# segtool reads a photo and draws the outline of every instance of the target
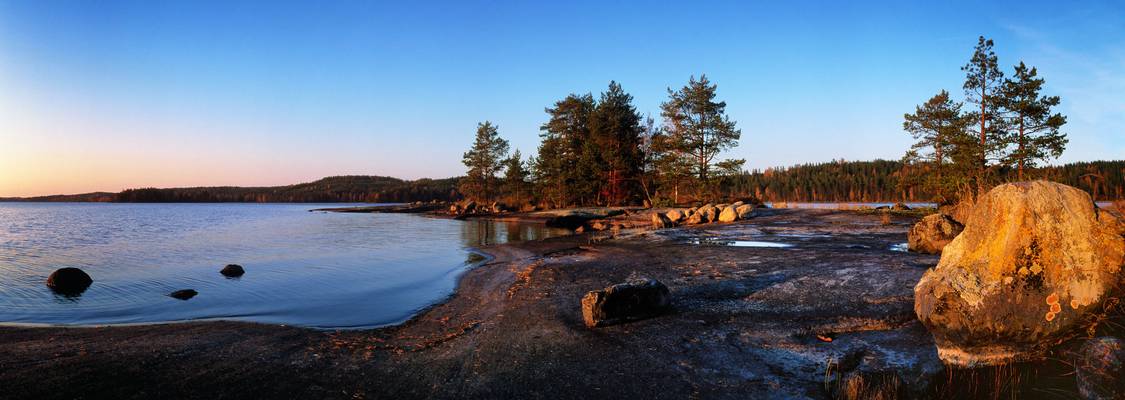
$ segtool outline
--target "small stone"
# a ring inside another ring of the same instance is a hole
[[[234,264],[230,264],[225,266],[220,272],[224,276],[233,278],[234,277],[241,277],[245,272],[242,266]]]
[[[192,289],[185,289],[181,290],[178,290],[171,293],[168,296],[181,300],[186,300],[190,299],[198,294],[198,292]]]

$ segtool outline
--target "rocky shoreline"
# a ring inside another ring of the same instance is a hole
[[[1066,367],[1053,362],[971,370],[950,370],[940,362],[932,337],[914,315],[914,287],[925,271],[938,263],[938,256],[898,251],[917,218],[848,211],[812,210],[763,210],[749,220],[660,230],[636,229],[616,230],[483,248],[494,258],[462,275],[455,295],[401,325],[374,330],[327,332],[291,327],[234,322],[206,322],[91,328],[38,328],[0,327],[6,346],[0,346],[0,398],[293,398],[772,398],[853,398],[879,394],[903,397],[989,396],[1002,393],[1077,393]],[[587,293],[637,276],[656,278],[670,288],[672,312],[654,318],[599,328],[586,328],[579,301]],[[1068,359],[1064,349],[1050,357]]]

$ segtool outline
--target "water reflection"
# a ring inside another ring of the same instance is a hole
[[[0,203],[0,322],[64,324],[104,324],[173,321],[195,319],[237,319],[328,328],[364,328],[402,321],[451,293],[465,268],[485,260],[472,249],[499,243],[538,239],[570,233],[538,224],[484,221],[461,221],[402,214],[308,213],[316,205],[296,204],[90,204]],[[78,298],[55,294],[44,284],[48,275],[59,267],[79,267],[93,277],[95,284]],[[247,274],[240,279],[226,279],[218,270],[229,263],[243,264]],[[189,302],[177,300],[166,294],[185,288],[200,292]]]

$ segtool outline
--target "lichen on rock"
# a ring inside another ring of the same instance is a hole
[[[1101,302],[1121,293],[1121,268],[1125,262],[1125,238],[1102,219],[1115,217],[1096,209],[1089,195],[1079,189],[1055,183],[1036,181],[1000,185],[981,197],[967,218],[964,231],[945,247],[939,265],[925,273],[915,289],[915,313],[934,336],[940,358],[947,363],[962,366],[992,365],[1039,358],[1053,344],[1076,333],[1092,320],[1092,314],[1102,312]]]

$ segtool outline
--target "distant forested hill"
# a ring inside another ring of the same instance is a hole
[[[403,202],[459,199],[460,195],[457,189],[459,178],[406,180],[388,177],[372,176],[338,176],[324,178],[313,182],[277,187],[208,187],[160,189],[154,188],[129,189],[115,195],[113,201],[122,202]]]
[[[726,184],[730,193],[753,195],[767,201],[865,202],[914,201],[930,201],[933,196],[909,185],[899,185],[907,175],[903,173],[903,163],[899,161],[877,160],[873,161],[839,161],[753,171],[729,177]],[[1081,162],[1042,168],[1031,174],[1031,178],[1046,179],[1077,187],[1092,193],[1097,190],[1096,199],[1102,201],[1125,198],[1125,160]],[[1014,171],[1000,170],[998,179],[1002,181],[1014,180]]]

